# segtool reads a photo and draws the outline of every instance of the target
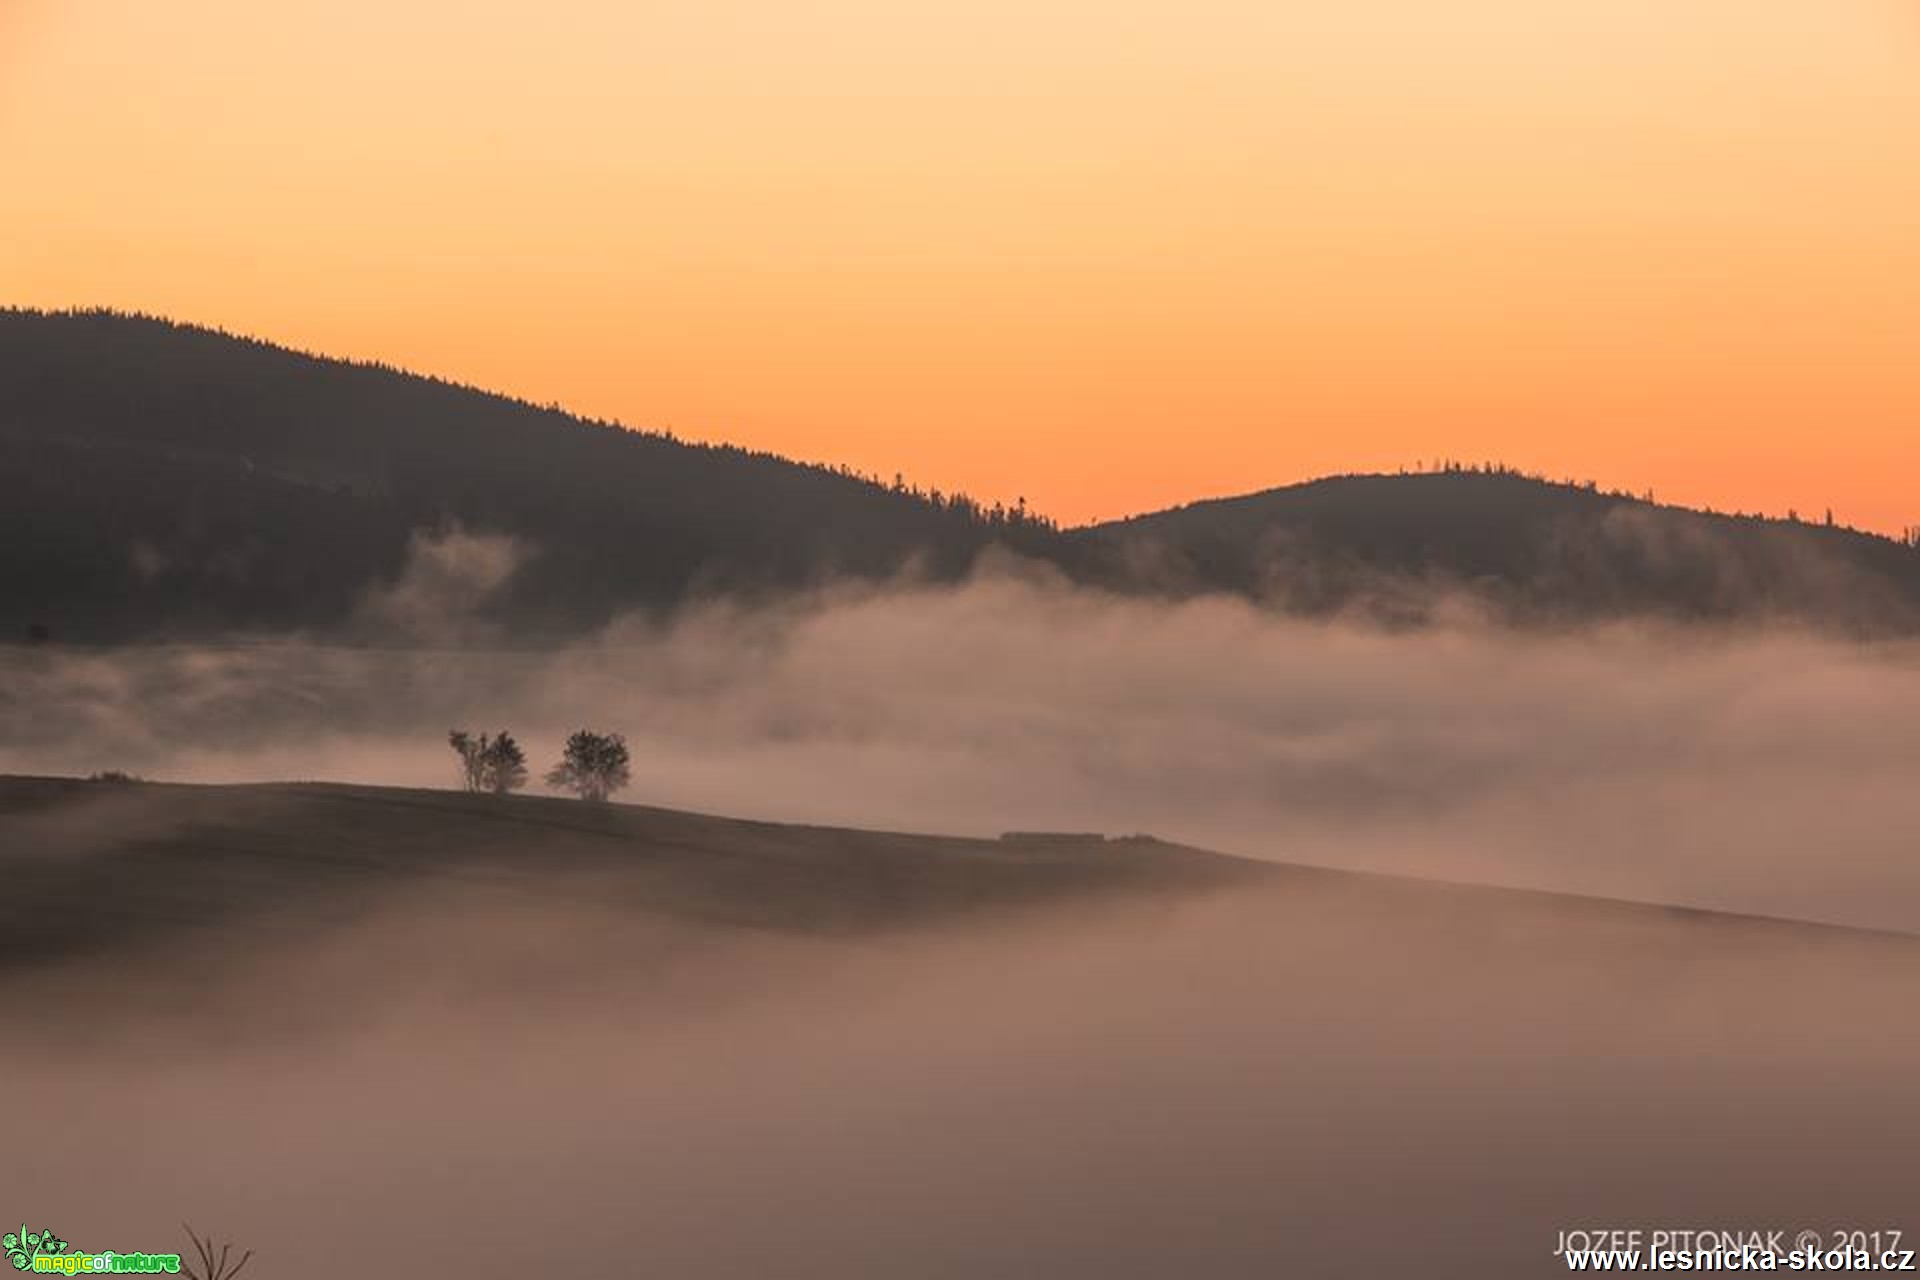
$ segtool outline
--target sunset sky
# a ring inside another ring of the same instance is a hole
[[[1342,471],[1486,458],[1724,509],[1818,512],[1889,532],[1920,521],[1920,10],[1914,0],[992,0],[922,5],[902,0],[302,0],[0,0],[0,303],[132,308],[435,373],[589,413],[1012,500],[1074,522]]]

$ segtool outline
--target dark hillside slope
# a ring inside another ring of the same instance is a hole
[[[1854,939],[1914,952],[1908,935],[1624,901],[1385,876],[1233,857],[1142,836],[1066,838],[1041,832],[985,839],[781,824],[622,804],[593,805],[567,799],[335,784],[192,785],[0,776],[0,865],[11,913],[24,925],[0,935],[0,982],[84,957],[148,957],[210,940],[233,953],[325,935],[385,906],[461,908],[492,902],[645,915],[692,925],[844,938],[909,929],[983,913],[1114,899],[1166,900],[1189,893],[1266,891],[1311,902],[1342,898],[1401,929],[1412,920],[1470,922],[1476,939],[1487,922],[1533,920],[1550,929],[1618,926],[1722,939]]]
[[[237,940],[329,929],[414,889],[430,898],[474,891],[563,906],[631,909],[700,924],[837,935],[917,926],[955,913],[1111,893],[1224,887],[1272,873],[1267,866],[1140,837],[1090,842],[1040,838],[986,840],[773,824],[621,804],[593,805],[566,799],[324,784],[209,786],[0,777],[0,865],[10,910],[22,921],[58,922],[58,928],[23,927],[0,933],[0,979],[12,968],[147,944],[171,945],[214,934]]]
[[[670,605],[701,588],[747,590],[791,587],[830,574],[889,575],[911,560],[933,574],[959,573],[988,542],[1046,543],[1043,526],[926,499],[841,472],[732,448],[690,445],[387,369],[313,357],[206,330],[107,313],[52,314],[0,311],[0,634],[12,639],[37,622],[61,639],[103,640],[337,624],[370,587],[399,573],[412,531],[450,526],[515,535],[531,557],[494,608],[527,631],[578,629],[626,608]]]
[[[939,581],[960,576],[993,544],[1054,565],[1072,578],[1127,593],[1239,593],[1288,612],[1357,611],[1408,623],[1429,617],[1438,601],[1463,592],[1505,620],[1554,623],[1648,616],[1694,621],[1786,621],[1855,635],[1920,631],[1920,551],[1892,540],[1819,524],[1700,513],[1499,471],[1338,477],[1062,533],[1044,521],[878,484],[843,471],[634,431],[382,367],[322,359],[206,330],[114,314],[0,311],[0,640],[145,641],[296,630],[376,639],[364,604],[401,576],[417,536],[452,529],[511,537],[517,568],[463,609],[529,641],[577,634],[627,610],[664,610],[706,593],[770,594],[841,576],[875,579],[910,569]]]
[[[1178,592],[1224,590],[1250,595],[1291,611],[1318,613],[1354,608],[1417,620],[1443,592],[1467,592],[1506,619],[1546,622],[1641,616],[1710,621],[1786,621],[1850,632],[1910,632],[1920,627],[1920,550],[1890,539],[1825,524],[1691,511],[1571,484],[1551,483],[1500,470],[1457,470],[1426,473],[1337,477],[1238,497],[1207,501],[1096,527],[1074,535],[1106,580]]]

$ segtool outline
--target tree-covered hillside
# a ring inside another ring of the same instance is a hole
[[[992,541],[1045,549],[1054,535],[1040,520],[736,448],[690,444],[383,368],[317,358],[210,331],[111,313],[50,314],[0,311],[0,633],[13,638],[38,625],[59,639],[103,640],[336,625],[373,589],[399,575],[415,532],[453,528],[512,536],[526,558],[489,608],[529,632],[580,629],[627,609],[669,606],[700,590],[775,591],[837,575],[886,576],[911,563],[930,575],[955,575]]]
[[[1557,624],[1645,616],[1694,621],[1783,621],[1859,635],[1920,631],[1920,549],[1832,522],[1696,512],[1491,467],[1338,477],[1062,532],[1040,517],[733,447],[693,444],[390,369],[320,358],[208,330],[122,314],[0,311],[0,638],[104,642],[296,631],[375,636],[383,622],[376,604],[402,580],[422,541],[457,531],[512,551],[461,607],[527,640],[576,634],[629,610],[661,611],[712,594],[763,596],[845,577],[956,579],[993,545],[1051,565],[1071,579],[1117,591],[1177,596],[1224,591],[1307,616],[1346,613],[1415,624],[1463,603],[1510,622]]]

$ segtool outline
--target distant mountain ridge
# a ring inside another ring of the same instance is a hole
[[[1074,535],[1096,541],[1108,580],[1174,592],[1227,591],[1257,598],[1285,611],[1318,614],[1354,608],[1391,620],[1421,620],[1442,600],[1469,600],[1504,620],[1549,623],[1644,615],[1688,621],[1775,621],[1870,634],[1920,630],[1920,548],[1893,539],[1824,523],[1693,511],[1583,485],[1527,477],[1506,468],[1460,468],[1417,473],[1334,477],[1243,496],[1205,501],[1100,526]]]
[[[1893,539],[1795,522],[1716,516],[1491,470],[1339,477],[1064,532],[1035,517],[732,447],[690,444],[375,365],[351,364],[163,320],[99,312],[0,311],[0,640],[146,641],[248,632],[334,632],[364,618],[367,597],[399,580],[422,532],[457,529],[509,539],[525,558],[482,610],[503,629],[535,639],[576,634],[629,610],[662,611],[710,594],[769,596],[841,578],[956,580],[995,546],[1108,590],[1176,596],[1224,590],[1299,614],[1355,613],[1415,623],[1462,599],[1510,621],[1554,623],[1631,616],[1708,620],[1777,620],[1866,634],[1920,632],[1920,552]]]
[[[668,607],[697,593],[781,591],[836,576],[879,577],[913,564],[939,576],[959,574],[988,543],[1046,547],[1052,531],[1035,519],[891,488],[844,471],[626,429],[378,366],[348,364],[160,320],[101,313],[50,313],[0,312],[0,582],[5,588],[4,636],[41,624],[58,638],[106,639],[330,626],[351,615],[370,587],[400,574],[416,531],[456,527],[516,537],[533,556],[492,606],[501,617],[539,633],[591,627],[624,610]]]

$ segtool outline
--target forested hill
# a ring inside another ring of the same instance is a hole
[[[1164,596],[1228,591],[1288,612],[1420,622],[1464,600],[1506,621],[1555,624],[1627,617],[1794,623],[1859,635],[1920,632],[1920,550],[1829,523],[1696,512],[1497,470],[1338,477],[1062,533],[1042,520],[736,448],[691,444],[384,368],[319,358],[199,328],[116,314],[0,311],[0,640],[138,641],[294,630],[373,638],[384,621],[366,605],[401,581],[420,538],[459,529],[513,548],[512,571],[459,601],[463,610],[527,640],[576,634],[629,610],[662,610],[707,594],[766,595],[846,576],[958,578],[995,544],[1107,589]]]
[[[58,639],[104,640],[335,625],[352,615],[370,588],[399,575],[415,531],[451,528],[513,535],[529,557],[487,607],[530,633],[580,629],[627,609],[674,604],[696,591],[775,591],[837,575],[891,575],[910,561],[932,575],[956,574],[993,540],[1045,551],[1055,536],[1041,523],[905,491],[842,471],[630,430],[382,367],[317,358],[203,329],[118,314],[0,311],[0,635],[10,640],[38,625]]]
[[[1128,588],[1177,594],[1224,591],[1253,597],[1279,610],[1315,615],[1347,611],[1395,621],[1420,621],[1462,602],[1503,620],[1547,625],[1644,616],[1691,622],[1779,622],[1861,636],[1920,632],[1920,546],[1847,528],[1823,513],[1815,520],[1695,511],[1584,484],[1550,482],[1499,468],[1448,468],[1429,472],[1336,477],[1239,497],[1206,501],[1072,533],[1087,574]]]

